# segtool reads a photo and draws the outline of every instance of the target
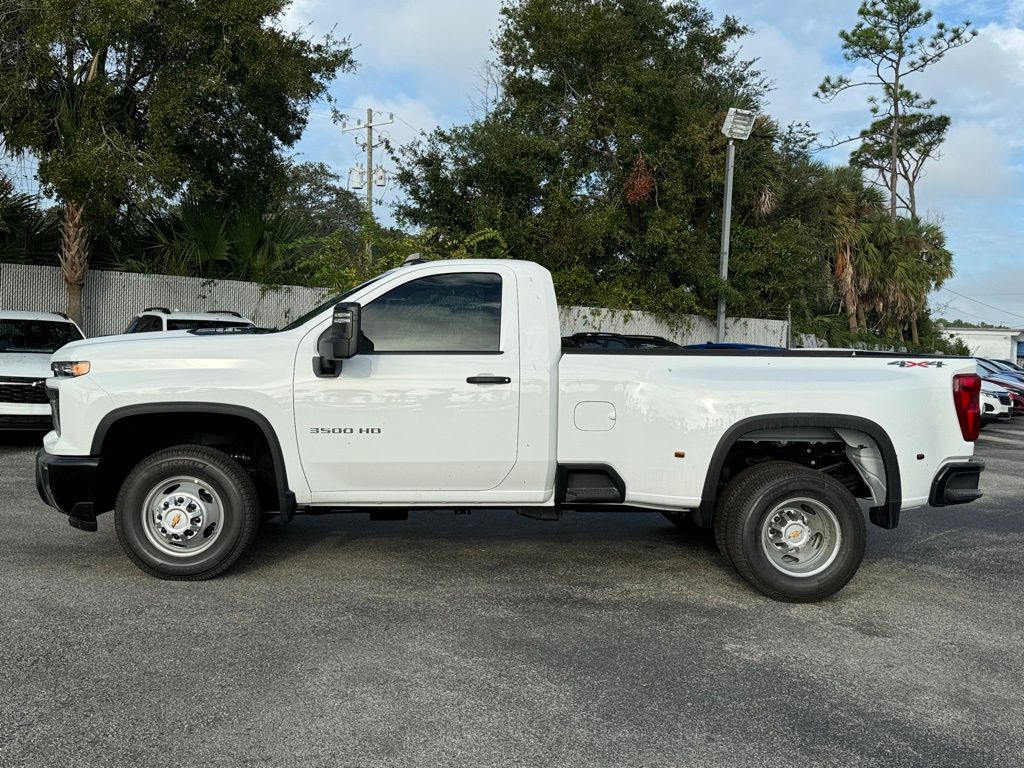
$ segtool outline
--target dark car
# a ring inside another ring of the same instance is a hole
[[[636,349],[681,348],[678,344],[662,337],[652,335],[632,334],[623,334],[608,332],[580,332],[562,338],[562,348]]]
[[[686,345],[684,348],[688,349],[727,350],[780,350],[785,349],[784,347],[734,342],[723,342],[719,343],[713,342],[705,342],[707,343]]]

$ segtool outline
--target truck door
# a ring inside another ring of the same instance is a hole
[[[317,378],[312,365],[318,337],[328,326],[328,320],[303,337],[296,359],[294,390],[297,438],[303,468],[315,501],[386,499],[388,494],[405,491],[421,492],[417,500],[443,502],[451,499],[451,491],[484,491],[498,486],[516,463],[519,414],[519,365],[517,297],[514,273],[506,268],[453,270],[450,266],[442,274],[411,268],[409,277],[396,284],[392,279],[368,295],[362,307],[362,330],[372,349],[345,361],[338,378]]]

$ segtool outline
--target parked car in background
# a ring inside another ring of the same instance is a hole
[[[609,332],[579,332],[566,337],[562,337],[562,348],[606,349],[643,349],[666,348],[680,348],[678,344],[662,337],[652,335],[630,334],[624,334]]]
[[[0,311],[0,429],[52,429],[52,417],[44,381],[51,376],[50,360],[51,354],[68,343],[83,339],[84,335],[76,324],[64,315],[44,312]]]
[[[1002,386],[983,381],[980,400],[982,423],[990,423],[994,421],[1008,421],[1012,418],[1013,410],[1012,400],[1009,391]]]
[[[999,363],[1014,371],[1024,373],[1024,368],[1017,364],[1008,360],[997,359],[999,360],[994,360],[991,362]]]
[[[1024,373],[1019,372],[996,364],[992,361],[982,358],[976,358],[979,374],[984,377],[987,376],[999,380],[1003,380],[1015,383],[1024,384]]]
[[[977,372],[984,382],[1001,387],[1009,392],[1014,414],[1024,414],[1024,380],[1008,372],[996,368],[984,359],[976,358]]]
[[[217,328],[245,328],[254,327],[254,322],[233,311],[223,310],[204,312],[186,312],[160,307],[151,307],[145,309],[133,319],[124,333],[136,333],[170,331],[182,331]]]
[[[1009,364],[1002,361],[983,358],[978,358],[979,361],[984,364],[998,374],[1009,375],[1024,382],[1024,372]]]

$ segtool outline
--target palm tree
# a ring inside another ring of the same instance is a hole
[[[213,278],[229,278],[269,283],[278,281],[299,255],[302,244],[311,234],[310,228],[293,213],[283,212],[268,214],[253,208],[228,211],[215,202],[186,197],[166,215],[150,217],[144,239],[149,241],[147,262],[157,272]]]
[[[824,225],[829,251],[828,260],[847,316],[850,333],[865,330],[866,324],[864,309],[859,298],[865,293],[865,281],[869,282],[875,276],[871,265],[877,262],[877,255],[872,249],[873,236],[884,216],[884,196],[880,191],[865,184],[860,170],[849,166],[828,168],[823,182]]]

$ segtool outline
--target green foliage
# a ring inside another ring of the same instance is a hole
[[[136,255],[115,260],[112,265],[119,269],[166,274],[246,280],[269,284],[285,282],[302,254],[302,246],[311,235],[308,222],[285,211],[265,213],[254,207],[225,208],[214,201],[187,197],[166,213],[149,217],[135,236]]]
[[[302,221],[306,229],[319,236],[343,231],[351,234],[354,243],[358,239],[364,208],[361,200],[341,184],[341,177],[322,162],[306,162],[298,163],[289,161],[285,168],[285,174],[279,189],[275,191],[272,207]]]
[[[92,229],[103,229],[123,207],[154,192],[172,196],[186,188],[192,196],[262,204],[272,184],[283,172],[278,149],[292,145],[304,129],[309,103],[321,97],[334,73],[351,67],[350,48],[330,38],[317,42],[283,31],[278,23],[286,0],[41,0],[6,4],[0,19],[0,38],[6,42],[0,62],[0,130],[6,151],[31,153],[39,159],[39,177],[47,194],[85,205]]]
[[[35,196],[14,192],[12,186],[5,179],[0,179],[0,262],[54,264],[58,234],[56,218],[48,212],[41,210]]]
[[[302,245],[306,255],[296,263],[290,275],[295,283],[317,287],[326,287],[332,292],[343,292],[386,270],[400,266],[407,257],[417,253],[425,260],[475,258],[508,258],[507,247],[500,234],[493,230],[484,230],[453,240],[435,231],[429,231],[413,234],[383,227],[364,212],[360,224],[362,245],[354,249],[342,230],[327,235],[307,239]]]

